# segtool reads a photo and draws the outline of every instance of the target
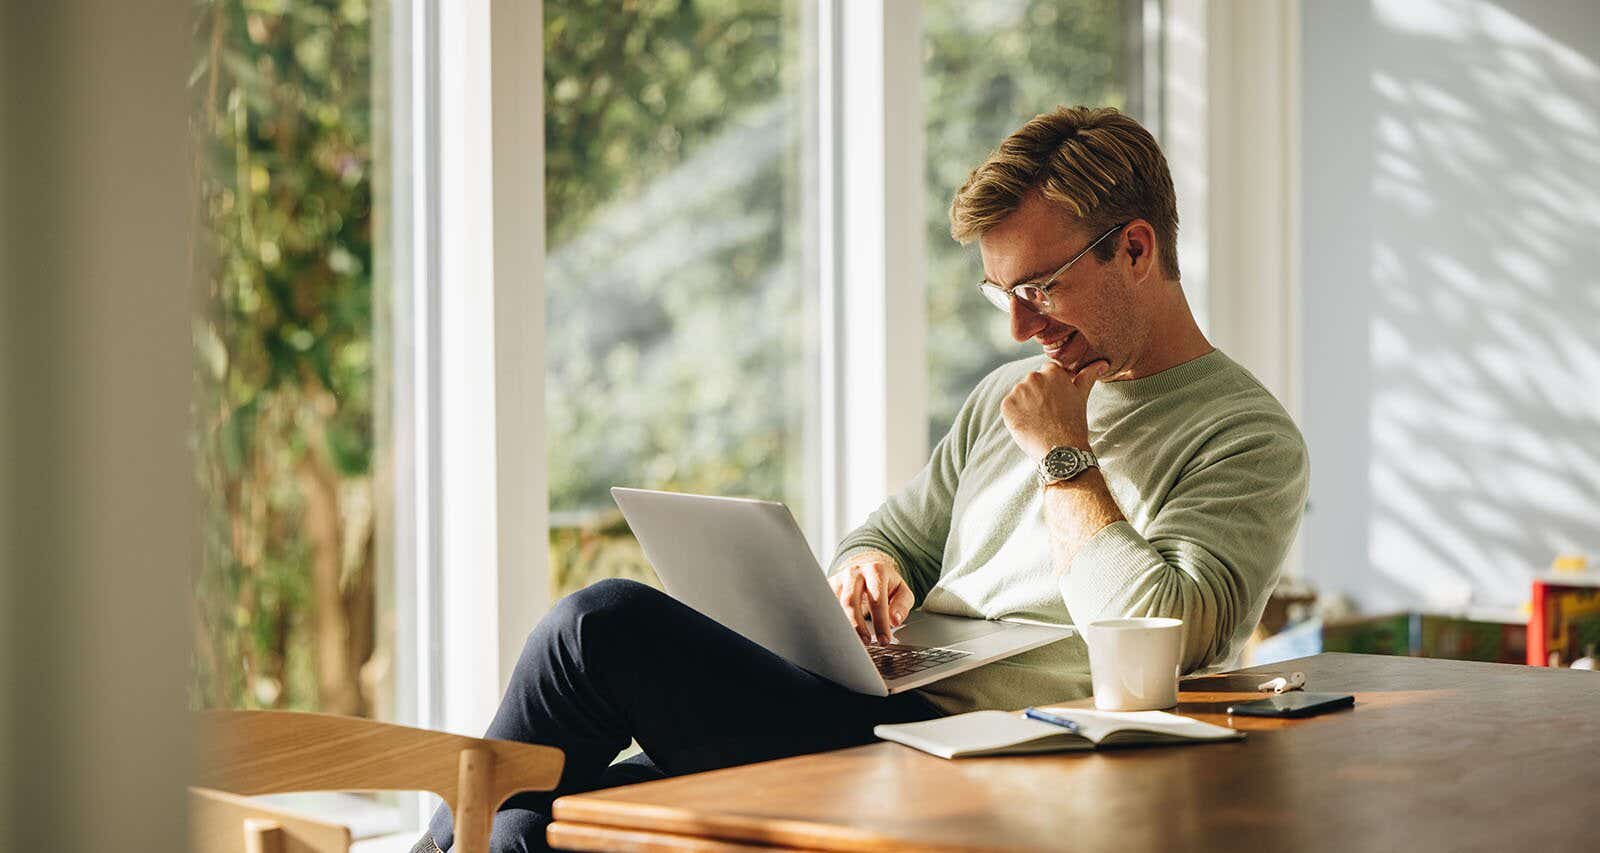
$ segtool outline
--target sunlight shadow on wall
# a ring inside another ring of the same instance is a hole
[[[1367,358],[1370,372],[1367,557],[1390,606],[1516,605],[1526,597],[1528,574],[1544,567],[1556,552],[1600,548],[1600,297],[1594,279],[1600,255],[1600,50],[1579,35],[1572,46],[1555,9],[1541,22],[1505,11],[1512,3],[1375,0],[1370,88],[1373,99],[1372,222]],[[1592,19],[1577,31],[1596,32]],[[1574,3],[1571,15],[1590,15]]]

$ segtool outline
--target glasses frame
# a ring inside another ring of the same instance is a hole
[[[1050,309],[1049,291],[1057,285],[1057,279],[1104,240],[1131,224],[1131,220],[1113,227],[1103,233],[1049,276],[1038,282],[1025,282],[1006,288],[984,279],[977,284],[978,291],[997,309],[1009,314],[1012,309],[1012,297],[1040,313]],[[1024,295],[1026,290],[1036,292],[1037,296]]]

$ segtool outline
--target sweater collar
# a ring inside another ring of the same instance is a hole
[[[1219,349],[1212,349],[1209,353],[1157,373],[1135,379],[1095,383],[1095,391],[1109,400],[1135,402],[1153,399],[1183,388],[1209,377],[1225,369],[1232,361]]]

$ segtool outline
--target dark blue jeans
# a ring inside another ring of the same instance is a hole
[[[930,719],[940,712],[912,692],[885,698],[855,693],[795,666],[661,592],[632,581],[606,579],[561,600],[532,631],[486,737],[551,745],[565,751],[565,769],[555,792],[519,794],[507,800],[493,820],[493,851],[545,850],[551,803],[558,796],[633,782],[869,743],[874,724]],[[433,815],[429,832],[442,851],[453,844],[452,817],[445,806]],[[616,765],[611,763],[633,738],[645,754]]]

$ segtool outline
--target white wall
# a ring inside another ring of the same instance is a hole
[[[1369,3],[1304,3],[1302,145],[1304,426],[1312,453],[1311,509],[1305,528],[1306,574],[1322,588],[1346,592],[1371,611],[1405,606],[1516,605],[1527,596],[1527,578],[1562,550],[1600,551],[1600,5],[1585,0],[1373,0]]]
[[[192,61],[190,2],[133,3],[112,0],[59,0],[0,6],[0,382],[0,727],[0,835],[11,849],[65,852],[184,850],[184,785],[189,776],[187,695],[192,571],[198,562],[192,459],[187,449],[191,378],[189,242],[194,205],[186,80]]]

